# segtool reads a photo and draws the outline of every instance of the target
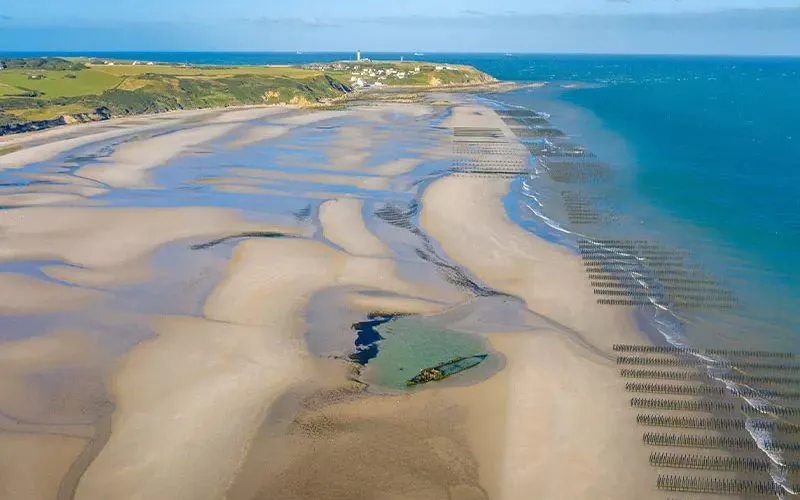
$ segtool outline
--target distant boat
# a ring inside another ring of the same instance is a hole
[[[300,51],[296,51],[297,56],[298,55],[302,55],[304,53]]]
[[[412,55],[417,56],[423,56],[426,54],[416,52]]]
[[[458,357],[439,365],[421,370],[419,374],[407,381],[406,385],[410,387],[430,382],[442,380],[450,376],[478,365],[489,355],[483,354],[466,357]]]
[[[505,53],[505,56],[510,57],[511,57],[514,55],[510,53]]]

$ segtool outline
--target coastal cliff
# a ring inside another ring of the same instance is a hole
[[[53,119],[45,120],[37,120],[0,125],[0,135],[12,134],[37,131],[59,126],[79,123],[83,123],[106,120],[113,117],[109,109],[105,107],[101,107],[90,113],[85,113],[65,114]]]
[[[358,64],[336,63],[293,67],[285,66],[257,67],[168,65],[133,61],[111,61],[53,58],[1,59],[7,69],[0,71],[0,135],[34,131],[69,124],[104,120],[117,117],[191,109],[217,108],[248,105],[289,105],[312,106],[330,104],[356,90],[370,88],[412,86],[418,88],[478,85],[495,81],[492,77],[473,68],[464,66],[438,66],[428,63],[363,62]]]

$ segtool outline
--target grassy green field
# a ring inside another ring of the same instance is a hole
[[[190,67],[163,65],[143,65],[122,64],[113,66],[103,65],[86,65],[90,70],[100,72],[118,77],[134,77],[146,74],[156,74],[186,77],[226,77],[238,75],[282,76],[292,78],[307,78],[321,75],[321,72],[307,69],[288,66],[277,66],[224,67],[213,66],[205,67]]]
[[[0,73],[0,84],[3,84],[4,95],[23,95],[28,91],[33,91],[48,98],[71,97],[92,94],[98,94],[110,88],[114,88],[122,82],[123,78],[105,72],[92,70],[72,71],[28,70],[5,70]],[[8,91],[9,87],[15,90]]]
[[[149,65],[118,61],[113,64],[91,64],[90,59],[68,58],[1,59],[9,68],[0,71],[0,134],[23,130],[26,125],[38,121],[51,121],[67,115],[69,121],[103,119],[108,117],[186,109],[258,104],[277,104],[326,105],[350,92],[353,69],[350,62],[344,66],[323,65],[299,67],[291,66],[193,66],[158,64]],[[490,77],[472,68],[455,66],[453,70],[437,69],[429,63],[361,62],[361,69],[406,71],[408,75],[403,80],[389,75],[381,82],[385,85],[435,86],[484,82]],[[377,78],[370,78],[372,84]]]

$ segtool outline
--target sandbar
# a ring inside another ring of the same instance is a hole
[[[152,187],[147,181],[147,171],[151,169],[162,165],[177,157],[191,147],[206,142],[230,132],[238,127],[239,123],[226,123],[214,125],[207,125],[158,136],[140,141],[136,141],[126,144],[113,153],[108,163],[83,167],[76,172],[80,176],[95,180],[114,187]]]
[[[493,109],[450,95],[448,108],[390,102],[340,111],[299,112],[285,108],[255,108],[147,118],[110,130],[92,126],[84,136],[41,135],[52,138],[0,158],[0,170],[40,162],[51,170],[22,172],[26,178],[62,183],[6,188],[0,203],[43,205],[0,210],[0,263],[33,263],[36,274],[0,273],[0,315],[32,315],[77,309],[92,319],[67,335],[43,331],[40,338],[0,342],[0,412],[10,408],[27,417],[58,416],[42,426],[0,415],[0,497],[43,499],[60,495],[78,500],[133,499],[208,500],[379,499],[526,500],[530,498],[644,500],[660,497],[613,360],[612,343],[642,342],[627,310],[598,305],[578,256],[522,229],[509,218],[503,202],[512,185],[506,178],[444,176],[401,193],[393,181],[409,179],[426,158],[456,159],[450,127],[491,127],[506,132],[506,151],[524,161],[528,155]],[[476,331],[496,368],[403,392],[365,388],[348,356],[357,345],[352,323],[373,314],[448,315],[467,324],[459,307],[480,302],[487,307],[507,299],[518,316],[493,318],[491,330]],[[220,170],[189,181],[195,206],[170,206],[186,198],[162,199],[165,206],[57,206],[90,202],[98,194],[134,188],[154,188],[150,175],[155,167],[184,168],[175,160],[199,147],[222,158]],[[76,177],[58,173],[59,153],[129,135],[98,163],[80,164]],[[306,337],[315,300],[324,314],[316,317],[326,344],[339,348],[328,360],[310,352]],[[380,219],[363,207],[366,195],[420,216]],[[316,148],[328,158],[296,156],[303,171],[262,161],[296,149]],[[144,305],[171,294],[193,303],[194,308],[153,312]],[[112,357],[88,331],[89,325],[108,325],[104,346],[127,345]],[[269,217],[282,223],[255,223],[249,202],[256,196]],[[176,286],[154,291],[157,268]],[[184,260],[190,276],[175,276]],[[194,276],[208,263],[208,276]]]
[[[636,499],[656,497],[654,473],[647,465],[646,450],[642,448],[636,428],[631,426],[627,397],[621,387],[610,355],[613,342],[642,342],[627,313],[598,305],[577,255],[528,233],[508,220],[501,200],[511,187],[508,180],[449,175],[431,184],[424,193],[421,226],[440,243],[446,254],[488,285],[523,299],[529,309],[548,319],[552,334],[532,333],[492,339],[493,344],[508,360],[508,375],[503,470],[495,473],[501,498],[627,498]],[[487,108],[466,106],[455,109],[449,126],[503,127],[502,121]]]
[[[324,229],[324,235],[328,240],[337,245],[352,255],[369,256],[379,257],[389,255],[391,250],[384,243],[367,229],[362,216],[363,201],[352,198],[340,198],[323,203],[320,208],[319,217]]]

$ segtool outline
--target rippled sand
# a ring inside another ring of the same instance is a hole
[[[506,217],[501,200],[510,188],[509,180],[441,175],[453,161],[451,126],[506,128],[492,110],[452,96],[453,107],[389,103],[322,112],[269,108],[173,114],[26,136],[22,150],[0,157],[0,404],[0,498],[19,499],[402,499],[652,498],[654,481],[609,354],[611,343],[639,340],[626,315],[597,306],[575,256],[522,230]],[[486,346],[494,362],[439,384],[404,393],[364,385],[347,357],[355,350],[352,324],[372,313],[422,315],[464,331]]]

